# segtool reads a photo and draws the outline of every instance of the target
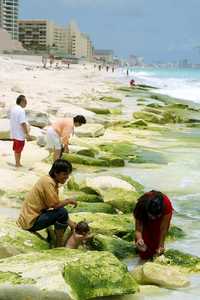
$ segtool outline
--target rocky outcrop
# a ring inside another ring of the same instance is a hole
[[[35,254],[19,255],[15,257],[5,259],[0,261],[1,266],[0,275],[0,299],[7,299],[9,294],[9,300],[28,299],[36,298],[42,300],[51,300],[55,299],[64,300],[68,299],[83,300],[99,297],[117,295],[132,294],[138,291],[138,286],[133,277],[127,272],[127,267],[123,264],[114,256],[108,252],[100,252],[92,251],[82,252],[77,250],[65,249],[55,249]]]
[[[183,288],[189,285],[190,283],[186,276],[182,274],[179,270],[174,267],[170,266],[165,266],[155,263],[151,263],[149,262],[136,268],[132,271],[132,274],[135,280],[140,284],[149,284],[171,289],[179,288]]]
[[[103,125],[99,124],[85,124],[80,127],[75,128],[75,134],[79,137],[98,137],[104,135],[105,131],[105,129]]]
[[[49,118],[47,113],[34,111],[27,111],[27,117],[29,124],[36,127],[43,128],[48,125],[50,124]]]

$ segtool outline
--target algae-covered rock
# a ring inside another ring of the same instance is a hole
[[[135,191],[135,188],[131,184],[126,181],[116,177],[112,176],[97,176],[94,178],[87,178],[86,181],[86,185],[94,190],[98,193],[100,194],[105,191],[113,188],[117,188],[129,191]]]
[[[131,215],[119,214],[114,215],[110,214],[100,213],[88,213],[80,212],[82,213],[77,213],[71,214],[71,219],[76,222],[79,222],[83,220],[86,220],[89,224],[92,233],[97,234],[99,233],[105,235],[112,236],[110,235],[115,235],[121,237],[122,237],[128,233],[132,232],[133,228],[133,222],[132,217]]]
[[[172,249],[170,249],[165,252],[164,256],[159,257],[155,260],[162,264],[178,266],[185,269],[185,271],[190,272],[200,272],[200,257],[191,255],[187,253],[182,252],[178,250]]]
[[[79,191],[68,191],[64,192],[64,198],[74,199],[79,202],[88,202],[90,203],[103,202],[103,201],[102,197],[96,194],[89,194]]]
[[[136,147],[130,143],[126,142],[114,142],[116,143],[111,143],[101,144],[99,147],[101,151],[104,151],[116,156],[120,157],[124,159],[128,159],[128,157],[134,155],[134,149],[135,151]]]
[[[110,204],[115,208],[123,212],[124,213],[131,213],[133,210],[137,202],[138,197],[139,199],[139,195],[137,192],[133,191],[128,191],[123,189],[117,188],[110,188],[102,193],[103,201]]]
[[[19,255],[15,257],[4,259],[0,261],[1,268],[0,275],[0,299],[19,300],[31,299],[50,300],[56,299],[61,300],[67,300],[71,299],[78,300],[84,300],[99,296],[105,296],[129,294],[134,293],[138,290],[138,286],[133,278],[128,272],[127,267],[123,264],[114,256],[108,252],[101,252],[91,251],[83,252],[76,250],[60,248],[41,252],[40,253]]]
[[[7,219],[1,218],[0,223],[0,258],[8,257],[22,253],[35,252],[41,250],[48,249],[49,247],[47,243],[28,231],[25,231],[21,229],[16,225],[15,221]]]
[[[138,148],[135,152],[135,156],[129,159],[129,162],[132,163],[149,163],[162,164],[166,164],[168,163],[168,159],[165,156],[163,152],[153,149],[145,147],[138,147]]]
[[[107,154],[103,154],[105,155],[99,155],[98,158],[102,160],[104,160],[108,162],[109,166],[118,167],[123,167],[125,164],[124,160],[122,158],[115,156]]]
[[[67,207],[68,212],[73,213],[82,212],[86,212],[97,213],[97,212],[101,213],[105,213],[112,214],[116,212],[112,205],[105,203],[97,202],[99,203],[93,203],[81,202],[77,202],[77,207]]]
[[[115,102],[113,103],[118,102],[116,103],[123,101],[119,98],[117,98],[109,96],[104,96],[99,99],[102,101],[111,102]]]
[[[114,176],[123,180],[127,182],[133,186],[136,191],[140,194],[143,194],[144,192],[144,186],[137,181],[132,178],[132,177],[126,175],[120,174],[116,174],[115,172]]]
[[[72,163],[85,165],[92,166],[98,166],[109,167],[109,162],[105,160],[91,157],[83,155],[74,154],[68,153],[64,153],[62,157],[63,159],[67,160]]]
[[[105,129],[103,125],[99,124],[85,124],[80,127],[77,127],[75,131],[75,134],[79,137],[98,137],[104,135],[105,131]]]
[[[93,250],[104,251],[108,251],[114,254],[114,255],[120,259],[127,258],[125,257],[137,255],[136,254],[136,251],[134,245],[133,247],[133,243],[125,241],[122,239],[118,237],[114,236],[107,236],[99,234],[97,234],[90,242],[90,246]]]
[[[133,113],[133,117],[136,119],[141,119],[147,122],[155,123],[160,124],[164,124],[165,122],[164,117],[162,115],[158,115],[155,113],[148,112],[144,111],[139,111],[141,112],[135,112]]]
[[[132,271],[132,274],[135,280],[140,284],[152,284],[157,285],[161,287],[172,289],[177,288],[182,288],[188,286],[190,283],[188,279],[176,268],[171,266],[165,266],[155,263],[148,262],[143,265],[138,267]]]
[[[72,290],[71,294],[73,299],[84,300],[98,297],[102,297],[114,295],[118,295],[133,294],[139,290],[138,286],[134,279],[127,271],[127,267],[119,262],[117,258],[111,254],[108,255],[109,252],[96,252],[92,253],[88,253],[65,264],[63,276],[64,276],[65,280],[70,286]]]
[[[123,125],[124,128],[130,127],[131,128],[137,127],[144,128],[148,127],[148,123],[142,119],[137,119],[139,120],[129,122]]]

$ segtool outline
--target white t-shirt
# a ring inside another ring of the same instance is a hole
[[[19,105],[17,105],[11,109],[10,118],[10,124],[11,134],[11,138],[14,139],[22,141],[26,140],[25,139],[25,135],[23,129],[21,125],[22,123],[26,123],[26,119],[25,110]]]

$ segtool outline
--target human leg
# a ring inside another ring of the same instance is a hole
[[[17,168],[22,166],[21,163],[21,154],[23,150],[25,143],[25,141],[22,141],[14,139],[13,142],[13,148],[15,159],[15,165]]]

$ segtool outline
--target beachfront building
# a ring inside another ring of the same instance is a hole
[[[100,61],[106,63],[113,63],[113,58],[114,54],[113,50],[97,49],[95,49],[94,52],[94,59],[98,61]]]
[[[78,26],[75,21],[71,21],[67,27],[66,30],[66,50],[68,54],[69,55],[73,57],[80,58],[84,58],[88,60],[92,60],[93,51],[93,47],[92,42],[87,34],[81,32]]]
[[[60,50],[60,49],[64,50],[65,46],[64,41],[64,33],[65,35],[63,28],[58,26],[52,22],[47,20],[20,20],[19,23],[19,41],[23,44],[24,48],[28,49],[29,50],[49,50],[53,47]]]
[[[0,27],[4,29],[10,34],[12,39],[14,40],[18,40],[18,17],[19,1],[17,0],[0,0]]]
[[[80,31],[77,24],[73,21],[69,23],[69,24],[66,28],[59,26],[52,22],[47,20],[19,20],[19,39],[22,43],[25,48],[29,50],[39,50],[46,51],[54,53],[62,53],[63,57],[64,56],[79,58],[85,57],[88,61],[92,59],[93,47],[92,43],[88,35],[85,34]]]

